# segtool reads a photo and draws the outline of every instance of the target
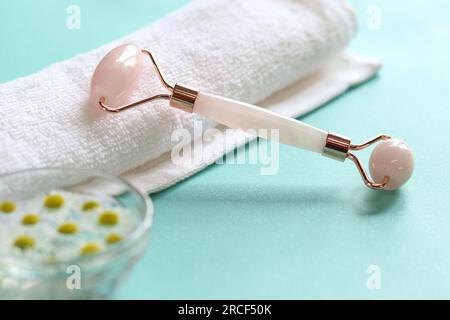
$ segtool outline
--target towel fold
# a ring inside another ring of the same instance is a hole
[[[205,91],[251,103],[257,103],[271,97],[264,105],[289,116],[298,116],[319,106],[352,86],[369,78],[381,66],[378,61],[342,53],[355,32],[356,26],[354,14],[346,0],[197,0],[148,27],[118,41],[77,57],[54,65],[36,74],[0,85],[0,173],[35,167],[78,167],[99,170],[114,174],[123,174],[147,192],[160,190],[202,169],[239,143],[245,143],[245,135],[237,132],[235,137],[224,145],[212,142],[202,149],[205,155],[200,163],[174,164],[170,159],[170,149],[178,142],[170,140],[173,129],[184,128],[193,133],[194,120],[202,122],[204,129],[214,127],[215,123],[194,114],[190,114],[168,107],[166,101],[160,101],[118,114],[98,114],[88,104],[90,78],[96,65],[111,48],[125,42],[132,42],[151,50],[159,61],[161,68],[170,82],[181,82]],[[144,97],[160,90],[158,82],[147,80],[152,72],[148,62],[143,80],[132,99]]]

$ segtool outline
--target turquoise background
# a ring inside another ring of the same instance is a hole
[[[257,165],[215,165],[179,185],[153,196],[156,217],[148,251],[114,298],[188,299],[207,298],[284,298],[288,299],[315,298],[450,298],[450,143],[449,72],[450,1],[377,0],[354,1],[360,23],[360,31],[350,47],[356,52],[383,58],[385,65],[379,76],[303,118],[308,123],[362,140],[383,132],[405,139],[415,152],[416,168],[412,181],[400,191],[393,193],[374,192],[363,187],[357,172],[350,162],[343,164],[286,146],[280,147],[280,172],[274,176],[261,176]],[[137,0],[116,1],[96,0],[52,1],[48,0],[32,1],[0,1],[0,83],[30,74],[53,63],[94,48],[146,25],[187,2],[180,0],[151,1]],[[82,14],[82,29],[69,31],[66,27],[66,9],[69,4],[79,4]],[[366,287],[367,267],[375,264],[381,269],[381,290],[370,290]],[[368,5],[377,5],[381,11],[381,30],[367,27]]]

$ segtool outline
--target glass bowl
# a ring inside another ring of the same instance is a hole
[[[107,298],[124,279],[147,246],[149,230],[152,224],[153,208],[150,198],[142,194],[126,181],[120,178],[87,170],[54,168],[27,170],[0,176],[0,299],[98,299]]]

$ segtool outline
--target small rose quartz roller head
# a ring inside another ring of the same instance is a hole
[[[412,152],[405,142],[386,135],[381,135],[362,144],[352,144],[349,138],[313,127],[305,123],[270,111],[263,108],[211,94],[205,93],[181,84],[170,85],[164,78],[152,53],[133,44],[125,44],[114,49],[106,55],[96,68],[92,78],[90,102],[94,107],[98,107],[108,112],[120,112],[157,99],[163,99],[168,100],[170,106],[187,112],[200,114],[217,122],[232,128],[245,130],[272,129],[279,129],[279,142],[285,144],[315,152],[342,162],[348,159],[354,162],[366,186],[372,189],[381,190],[396,190],[406,183],[412,174],[414,165]],[[160,93],[135,102],[129,103],[129,97],[135,88],[142,73],[145,55],[149,57],[159,78],[168,93]],[[353,152],[364,149],[378,142],[372,153],[369,162],[370,179],[359,159]]]

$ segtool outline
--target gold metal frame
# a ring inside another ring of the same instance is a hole
[[[357,151],[362,150],[366,148],[379,141],[387,140],[391,138],[390,136],[386,135],[380,135],[361,144],[352,144],[350,139],[346,137],[339,135],[335,133],[329,132],[327,138],[325,146],[323,150],[323,155],[334,159],[342,162],[349,159],[355,164],[361,176],[363,181],[367,187],[377,190],[381,190],[385,188],[390,178],[387,176],[385,176],[382,183],[375,183],[374,181],[370,180],[368,175],[364,169],[358,157],[354,153],[350,152],[352,150]]]

